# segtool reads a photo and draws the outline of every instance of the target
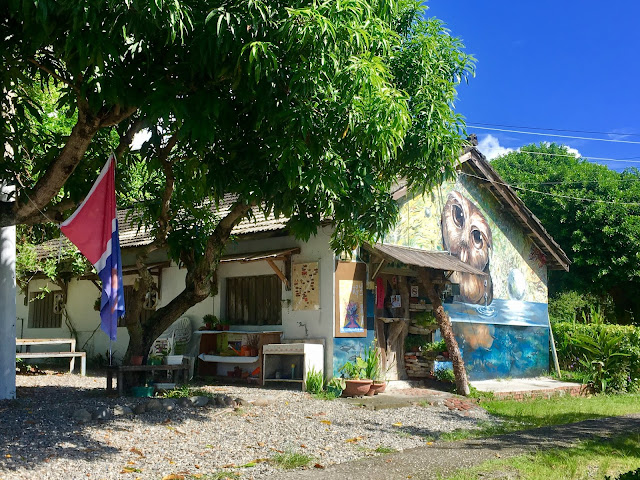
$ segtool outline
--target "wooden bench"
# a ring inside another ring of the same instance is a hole
[[[115,372],[117,376],[117,381],[118,395],[120,396],[124,395],[124,372],[134,372],[146,377],[147,373],[152,373],[159,371],[181,373],[182,381],[186,383],[189,377],[190,366],[188,361],[184,361],[181,365],[133,365],[113,366],[107,368],[107,393],[113,393],[113,377]]]
[[[16,346],[26,346],[27,352],[16,352],[16,359],[47,358],[70,358],[70,373],[73,373],[75,366],[75,359],[80,357],[81,363],[81,375],[86,376],[86,352],[75,352],[76,342],[75,338],[37,339],[24,339],[16,339]],[[62,345],[68,343],[71,351],[65,352],[30,352],[30,346],[55,345]]]

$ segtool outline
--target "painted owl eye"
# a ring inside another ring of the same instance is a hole
[[[481,249],[483,245],[483,240],[482,235],[480,231],[476,229],[472,230],[471,235],[474,247],[478,249]]]
[[[464,225],[464,213],[461,206],[457,205],[452,205],[452,217],[454,222],[457,227],[462,228]]]

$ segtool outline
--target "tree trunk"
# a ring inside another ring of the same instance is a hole
[[[426,273],[421,273],[420,278],[430,300],[433,308],[433,312],[448,350],[453,366],[456,383],[456,389],[458,394],[468,396],[470,392],[466,371],[459,347],[454,335],[451,324],[450,319],[446,313],[440,299],[440,297],[432,280]]]
[[[190,308],[204,300],[217,290],[217,268],[221,254],[234,226],[247,214],[251,206],[239,203],[234,205],[229,213],[220,222],[208,240],[207,249],[202,257],[194,258],[193,251],[183,252],[183,260],[187,268],[187,274],[185,280],[185,288],[172,300],[166,305],[160,308],[144,322],[140,322],[140,315],[146,292],[155,287],[153,278],[144,265],[143,260],[146,252],[142,253],[137,260],[139,276],[138,283],[138,289],[135,296],[135,304],[131,310],[132,315],[127,314],[127,327],[130,337],[128,348],[125,357],[125,361],[129,360],[132,355],[141,355],[146,358],[153,343],[159,336]]]

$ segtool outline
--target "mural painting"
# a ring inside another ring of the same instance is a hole
[[[455,335],[460,346],[470,379],[474,380],[510,376],[535,376],[547,371],[549,340],[545,259],[522,230],[502,209],[486,190],[478,188],[476,184],[462,176],[454,183],[443,184],[440,190],[423,196],[405,197],[400,204],[401,218],[396,228],[385,237],[385,242],[433,250],[445,250],[485,274],[479,275],[457,272],[451,275],[451,282],[460,285],[460,293],[444,306],[451,319]]]

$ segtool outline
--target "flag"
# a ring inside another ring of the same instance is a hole
[[[102,291],[100,313],[102,330],[108,335],[112,341],[116,341],[118,318],[125,315],[124,298],[124,292],[122,282],[122,270],[117,219],[116,214],[115,181],[115,156],[111,154],[94,185],[85,199],[78,208],[60,227],[62,232],[95,267],[102,282]]]

